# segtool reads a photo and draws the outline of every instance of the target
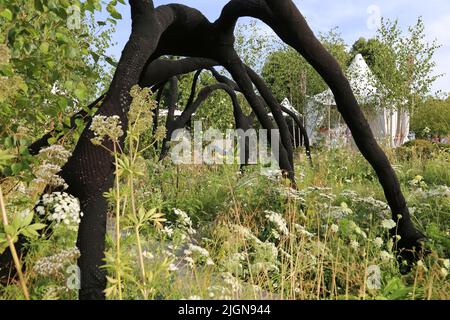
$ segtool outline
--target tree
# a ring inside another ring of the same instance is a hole
[[[14,1],[0,0],[0,140],[11,146],[25,146],[25,141],[40,134],[42,128],[58,128],[63,129],[70,119],[69,115],[79,110],[80,106],[87,105],[92,96],[97,96],[107,85],[111,78],[108,61],[113,64],[112,60],[104,55],[110,44],[115,20],[110,17],[107,21],[95,22],[93,13],[101,8],[100,0],[79,1],[71,2],[62,0],[40,1],[28,1],[22,0]],[[23,152],[14,165],[6,166],[2,173],[7,175],[17,174],[29,166],[31,159]],[[83,124],[79,129],[72,131],[75,142],[83,129]],[[61,130],[61,134],[65,134],[69,130]],[[113,12],[113,4],[110,4],[110,11]]]
[[[440,139],[450,134],[450,98],[443,100],[434,98],[430,98],[421,105],[416,108],[412,118],[411,129],[415,132],[417,137],[423,138],[436,137]]]
[[[284,98],[288,97],[291,103],[302,113],[305,105],[307,97],[315,95],[327,89],[325,82],[317,72],[305,59],[305,58],[294,49],[285,45],[281,45],[281,49],[272,52],[267,58],[262,70],[262,76],[274,93],[277,99],[281,102]],[[350,59],[345,43],[337,29],[335,28],[326,33],[320,35],[320,39],[324,46],[337,60],[340,66],[345,70]]]
[[[398,21],[383,20],[375,38],[368,40],[361,38],[355,42],[352,48],[352,55],[361,53],[376,76],[376,85],[382,98],[382,107],[390,109],[400,109],[412,112],[430,93],[432,85],[441,75],[435,75],[434,70],[436,65],[433,59],[436,51],[440,46],[434,41],[430,43],[426,41],[425,28],[423,20],[420,16],[416,24],[409,27],[406,35],[398,25]]]

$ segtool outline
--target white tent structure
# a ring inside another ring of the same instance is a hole
[[[292,118],[289,114],[283,111],[283,115],[288,121],[289,130],[290,130],[293,137],[293,142],[295,146],[303,144],[301,136],[302,137],[300,129]],[[302,120],[303,116],[299,111],[294,108],[288,98],[284,98],[282,102],[281,101],[281,106],[287,109],[293,113]],[[272,113],[268,113],[268,117],[274,118]]]
[[[365,115],[374,134],[379,143],[386,143],[393,147],[398,147],[408,141],[408,136],[410,124],[410,117],[407,111],[389,110],[380,106],[381,96],[376,86],[377,80],[362,56],[358,53],[352,62],[347,72],[347,78],[358,102],[363,107]],[[306,108],[306,128],[312,144],[325,140],[329,146],[336,147],[352,143],[354,144],[350,131],[341,118],[336,119],[336,103],[332,91],[329,89],[309,99]]]

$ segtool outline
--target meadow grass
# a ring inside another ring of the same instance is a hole
[[[426,245],[430,253],[406,274],[401,274],[402,264],[395,256],[394,244],[388,235],[390,213],[376,176],[368,164],[357,152],[350,150],[324,150],[314,152],[314,166],[310,166],[301,151],[296,154],[297,190],[290,189],[288,183],[279,175],[263,176],[259,167],[248,167],[242,173],[237,166],[175,166],[168,162],[159,163],[143,159],[137,150],[118,157],[122,171],[114,189],[106,195],[111,204],[108,223],[106,266],[108,273],[107,298],[112,299],[421,299],[450,299],[450,288],[448,278],[450,243],[450,199],[449,153],[443,149],[431,155],[409,154],[407,158],[399,151],[386,150],[398,174],[415,222],[428,237]],[[75,247],[76,229],[57,226],[49,238],[35,240],[30,245],[30,253],[23,261],[27,265],[25,276],[31,299],[77,299],[74,267],[77,256],[67,249]],[[5,299],[22,299],[23,295],[18,282],[0,288],[0,298]],[[17,194],[11,193],[6,196],[6,203],[17,205]],[[127,159],[130,170],[123,170]]]

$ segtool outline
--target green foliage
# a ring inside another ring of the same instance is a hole
[[[281,102],[284,98],[288,97],[292,104],[302,111],[304,105],[307,97],[315,95],[323,91],[327,88],[325,83],[320,76],[297,51],[285,45],[280,45],[282,48],[272,52],[267,58],[262,70],[262,75],[267,84],[269,85],[277,100]],[[348,64],[350,57],[346,49],[346,45],[342,37],[337,29],[331,29],[328,33],[320,35],[320,40],[327,49],[337,60],[343,69],[345,70]]]
[[[424,103],[417,107],[412,117],[411,126],[411,130],[415,132],[417,136],[422,138],[437,137],[444,137],[450,134],[450,97],[445,100],[435,99],[427,99]]]
[[[440,48],[436,41],[427,43],[423,19],[419,17],[416,24],[409,27],[406,35],[400,28],[397,21],[383,20],[375,38],[367,40],[361,37],[352,47],[351,54],[362,53],[377,78],[375,85],[382,96],[382,103],[384,107],[393,109],[400,108],[412,111],[429,95],[433,84],[441,76],[435,74],[434,70],[436,66],[434,59],[436,51]]]
[[[14,1],[0,0],[0,143],[12,150],[18,150],[18,160],[4,171],[5,175],[16,174],[29,167],[31,160],[26,153],[26,145],[44,133],[42,128],[62,130],[63,134],[72,133],[76,141],[84,125],[70,132],[62,125],[68,122],[71,114],[87,105],[99,95],[109,83],[111,70],[106,65],[105,53],[111,42],[111,35],[114,28],[114,19],[109,18],[105,21],[98,22],[94,21],[94,12],[102,9],[102,1],[98,0],[75,1],[57,0]],[[114,9],[116,0],[107,5]]]

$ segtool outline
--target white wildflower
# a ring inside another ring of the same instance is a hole
[[[379,249],[383,246],[383,242],[384,243],[382,238],[378,237],[374,239],[373,242],[375,246]]]
[[[81,211],[79,200],[71,195],[63,192],[55,192],[51,194],[45,194],[39,202],[36,208],[36,212],[40,215],[45,217],[48,221],[54,222],[58,224],[64,223],[66,225],[73,226],[73,225],[77,226],[81,221],[83,214]]]
[[[57,174],[61,171],[61,167],[58,165],[50,163],[46,161],[36,168],[33,172],[36,177],[32,182],[39,184],[46,184],[52,187],[62,187],[67,190],[68,186],[62,177]]]
[[[70,157],[72,155],[70,151],[66,150],[63,146],[55,144],[41,150],[40,149],[39,155],[44,158],[50,160],[54,163],[61,165],[67,162],[67,161]]]
[[[357,250],[358,249],[360,245],[358,241],[354,240],[352,240],[350,244],[351,247],[355,250]]]
[[[284,219],[281,214],[271,211],[265,211],[267,219],[274,224],[275,227],[281,234],[286,236],[289,235],[289,232],[286,221]]]
[[[381,251],[380,253],[380,257],[383,262],[387,262],[393,259],[394,257],[393,255],[386,251]]]
[[[417,263],[417,267],[424,270],[424,271],[428,271],[427,267],[425,265],[422,260],[419,260]]]
[[[330,227],[330,231],[333,233],[338,233],[339,229],[339,226],[335,224],[332,224]]]
[[[108,117],[99,115],[93,117],[91,125],[90,130],[94,132],[95,138],[91,140],[94,144],[101,144],[106,137],[110,138],[113,141],[117,141],[124,133],[121,126],[121,122],[119,116],[115,115],[115,116]]]
[[[160,230],[160,232],[170,238],[173,236],[174,230],[171,228],[167,226],[164,226],[164,228]]]
[[[209,252],[205,249],[199,246],[193,245],[194,244],[189,244],[189,249],[188,251],[192,252],[190,253],[198,254],[204,257],[209,257]]]
[[[310,238],[314,237],[316,235],[310,232],[306,230],[306,228],[298,224],[295,224],[294,226],[297,232],[298,232],[303,236]]]
[[[173,263],[168,266],[168,271],[169,271],[173,272],[178,270],[178,267],[174,264]]]
[[[56,254],[51,256],[42,258],[36,261],[33,267],[33,271],[42,276],[62,276],[62,272],[64,266],[75,261],[80,255],[79,249],[75,247],[73,248],[63,250]]]
[[[382,222],[382,226],[385,230],[386,229],[390,230],[396,227],[396,222],[394,220],[390,219],[384,219]]]
[[[145,250],[144,250],[142,254],[144,258],[151,260],[154,259],[154,255],[152,253]]]
[[[446,269],[450,269],[450,259],[444,259],[443,262],[443,264]]]

